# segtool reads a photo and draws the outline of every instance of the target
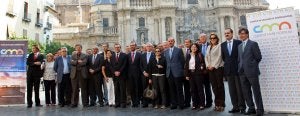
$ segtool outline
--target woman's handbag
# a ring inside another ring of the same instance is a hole
[[[148,86],[144,91],[143,95],[144,97],[152,100],[156,99],[157,95],[157,93],[155,89],[150,85],[152,84],[148,85]]]

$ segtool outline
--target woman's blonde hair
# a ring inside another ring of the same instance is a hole
[[[53,62],[54,58],[54,55],[52,53],[48,53],[46,56],[47,60],[47,62],[49,62],[48,59],[48,57],[51,57]]]

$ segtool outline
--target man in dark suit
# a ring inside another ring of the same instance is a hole
[[[82,103],[84,107],[87,107],[89,103],[87,85],[88,87],[87,73],[87,69],[86,65],[87,61],[87,55],[83,53],[82,52],[82,45],[78,44],[75,45],[76,52],[73,53],[71,57],[71,74],[70,74],[72,86],[72,98],[71,100],[72,104],[72,108],[74,108],[78,106],[79,94],[79,86],[81,89],[81,93]]]
[[[211,85],[209,79],[209,74],[207,73],[208,74],[204,74],[204,83],[203,81],[205,89],[206,103],[205,107],[208,108],[212,106],[212,98]],[[201,35],[200,33],[199,40],[199,51],[201,51],[201,54],[205,57],[207,49],[207,48],[209,45],[209,43],[207,41],[207,35],[203,33]]]
[[[111,61],[111,63],[113,67],[114,77],[113,77],[115,93],[115,106],[116,108],[121,106],[122,108],[126,108],[126,70],[127,60],[127,56],[125,53],[121,52],[121,46],[120,44],[116,44],[114,45],[115,51],[115,53],[113,53]]]
[[[108,105],[108,92],[107,87],[105,83],[105,81],[103,78],[103,83],[100,83],[103,88],[103,96],[104,104],[107,105]],[[107,43],[103,43],[102,46],[103,52],[99,54],[102,56],[103,60],[106,60],[107,56],[106,57],[106,53],[109,49],[109,44]],[[103,76],[103,74],[101,73],[102,78]],[[112,53],[114,52],[112,51],[111,51]]]
[[[141,60],[141,70],[143,74],[142,78],[142,82],[143,90],[145,90],[149,84],[149,79],[151,79],[150,70],[151,66],[150,68],[150,61],[153,59],[155,59],[155,56],[153,52],[152,51],[152,45],[151,43],[147,43],[146,46],[146,52],[142,54],[141,58],[140,62]],[[144,105],[141,107],[145,108],[148,107],[148,103],[150,102],[148,99],[143,97],[142,104]]]
[[[103,77],[101,74],[101,67],[104,61],[104,57],[99,54],[98,53],[99,50],[98,47],[94,47],[93,49],[93,53],[89,56],[88,55],[87,64],[89,74],[88,76],[89,84],[88,89],[89,87],[90,102],[90,106],[94,106],[97,104],[95,103],[98,97],[98,102],[101,108],[102,107],[104,106],[103,97],[103,95],[101,83],[103,83]]]
[[[170,37],[169,36],[168,41],[170,48],[169,48],[165,51],[164,55],[166,58],[167,66],[166,71],[166,75],[168,79],[169,84],[169,88],[171,95],[171,109],[176,109],[178,105],[180,109],[184,109],[184,103],[183,88],[182,81],[184,77],[184,66],[185,62],[184,59],[183,52],[181,49],[174,46],[175,42],[175,40],[173,37]]]
[[[141,72],[140,61],[141,57],[141,53],[136,51],[136,44],[135,42],[131,42],[130,45],[130,51],[127,55],[128,61],[128,78],[129,88],[132,102],[132,107],[138,107],[140,103],[140,99],[142,96]]]
[[[183,79],[184,90],[184,95],[185,103],[185,107],[190,107],[191,101],[191,97],[190,86],[189,79],[188,81],[185,77],[184,80]],[[189,39],[185,39],[184,42],[185,47],[183,48],[182,49],[182,50],[184,54],[185,62],[188,55],[189,55],[191,51],[190,50],[191,44],[192,46],[192,41]],[[184,76],[186,77],[188,76]]]
[[[72,89],[71,84],[70,74],[71,70],[71,64],[70,66],[71,57],[69,56],[67,56],[67,49],[66,47],[62,47],[61,50],[61,56],[58,56],[55,61],[54,66],[54,70],[57,74],[58,91],[58,95],[59,103],[61,107],[64,107],[64,105],[68,105],[71,104]]]
[[[238,46],[240,45],[241,41],[233,39],[233,30],[229,28],[228,27],[225,31],[225,38],[228,40],[221,44],[222,58],[224,62],[224,75],[226,76],[228,83],[229,91],[231,100],[233,107],[229,112],[230,113],[234,113],[238,112],[245,113],[245,101],[243,96],[241,87],[240,80],[238,76]]]
[[[32,48],[32,53],[28,55],[27,62],[26,62],[28,66],[27,75],[27,100],[28,108],[31,108],[33,103],[32,100],[32,90],[34,86],[35,99],[36,105],[36,107],[42,107],[41,103],[40,105],[39,93],[40,79],[43,75],[43,71],[41,69],[41,65],[44,61],[44,56],[39,52],[39,48],[37,45],[33,45]]]
[[[238,68],[238,72],[240,77],[242,90],[244,97],[249,108],[245,115],[248,115],[255,114],[259,116],[263,115],[264,111],[263,103],[261,93],[259,81],[259,77],[260,73],[259,68],[259,62],[260,62],[262,58],[260,50],[257,42],[256,42],[249,40],[249,33],[248,29],[243,28],[239,30],[239,36],[243,43],[238,46],[238,64],[239,62]],[[257,112],[255,109],[255,105],[254,107],[252,92],[253,92],[257,109]]]

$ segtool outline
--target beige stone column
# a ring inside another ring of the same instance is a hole
[[[221,25],[220,23],[221,29],[220,27],[221,31],[221,33],[222,34],[218,35],[221,40],[221,42],[225,41],[224,36],[223,38],[224,34],[225,27],[223,26],[225,26],[224,21],[224,16],[220,16],[220,21]]]
[[[176,24],[176,20],[175,16],[171,18],[171,22],[172,20],[171,25],[171,36],[176,39],[177,39],[176,36],[176,26],[175,22]]]
[[[165,23],[165,17],[163,17],[159,20],[161,20],[161,37],[162,41],[165,41],[167,39],[166,36]]]

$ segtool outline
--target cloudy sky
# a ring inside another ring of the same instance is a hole
[[[279,8],[290,7],[294,7],[296,9],[300,9],[300,0],[267,0],[270,4],[270,9],[276,9],[277,7]]]

